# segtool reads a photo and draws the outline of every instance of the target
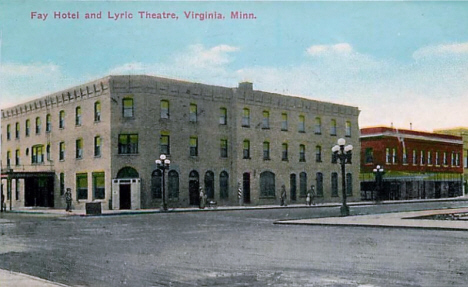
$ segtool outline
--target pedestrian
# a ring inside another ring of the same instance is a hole
[[[205,195],[202,187],[200,187],[199,192],[200,190],[199,195],[199,207],[200,209],[204,209],[205,207],[206,196]]]
[[[281,188],[281,194],[280,199],[281,197],[281,204],[279,205],[283,206],[287,206],[286,199],[286,189],[284,183]]]
[[[67,212],[71,212],[72,206],[72,197],[71,188],[67,188],[65,194],[66,206],[66,210]]]
[[[7,211],[6,210],[5,201],[5,197],[3,191],[1,193],[1,208],[0,206],[1,212]]]
[[[306,201],[306,205],[310,206],[311,204],[311,198],[310,193],[311,192],[307,193]]]
[[[310,194],[310,202],[309,206],[311,205],[315,205],[315,189],[314,185],[311,185]]]
[[[242,206],[243,204],[243,191],[241,185],[241,183],[238,183],[238,196],[239,206]]]

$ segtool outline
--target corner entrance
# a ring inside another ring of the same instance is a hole
[[[117,173],[117,178],[112,180],[112,209],[117,210],[134,209],[140,209],[141,205],[141,197],[140,192],[141,181],[139,177],[139,173],[135,169],[131,167],[124,167]]]

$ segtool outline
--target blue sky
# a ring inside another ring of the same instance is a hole
[[[111,74],[149,74],[219,85],[236,87],[239,81],[252,81],[255,89],[283,93],[356,106],[361,109],[360,126],[393,125],[407,129],[412,122],[414,129],[425,130],[458,126],[468,126],[468,118],[464,107],[468,105],[468,2],[243,2],[224,2],[81,1],[16,1],[0,0],[0,27],[2,34],[0,78],[0,107],[3,108]],[[138,11],[173,12],[179,16],[178,20],[139,19]],[[225,16],[225,20],[205,20],[185,19],[184,12],[218,12]],[[256,20],[230,20],[231,11],[254,13]],[[54,19],[52,14],[56,12],[80,12],[80,19]],[[133,19],[109,20],[107,14],[126,12],[133,14]],[[84,19],[84,13],[102,11],[102,19]],[[31,12],[49,13],[47,20],[31,19]]]

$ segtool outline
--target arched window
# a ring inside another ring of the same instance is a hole
[[[134,168],[130,167],[125,167],[121,169],[120,169],[117,174],[117,178],[119,179],[132,178],[139,178],[139,174]]]
[[[154,170],[151,177],[151,190],[152,198],[155,199],[161,199],[162,197],[162,174],[161,170],[157,169],[158,170]]]
[[[10,140],[11,138],[11,127],[9,123],[7,126],[7,140]]]
[[[81,107],[77,106],[79,107],[76,107],[75,114],[75,125],[77,126],[81,126],[82,122],[82,111]]]
[[[300,197],[306,197],[307,195],[307,173],[303,172],[301,172],[299,176],[300,180]]]
[[[296,200],[297,198],[297,187],[296,174],[291,174],[290,177],[290,199],[292,200]]]
[[[168,197],[171,198],[178,198],[179,196],[179,174],[174,170],[170,170],[168,174]]]
[[[347,173],[346,176],[346,192],[348,196],[352,196],[353,194],[353,188],[352,175],[351,173]]]
[[[95,101],[94,108],[94,120],[95,122],[99,122],[101,119],[101,104],[98,100],[96,103]]]
[[[51,117],[51,116],[52,115],[48,114],[46,116],[46,132],[51,132],[52,125],[51,120],[52,122]]]
[[[18,122],[16,122],[15,129],[15,135],[16,139],[19,139],[20,137],[20,123]]]
[[[275,197],[275,174],[269,171],[265,171],[260,174],[260,197]]]
[[[189,175],[189,195],[190,205],[199,205],[200,201],[199,194],[199,186],[200,188],[199,179],[199,174],[196,170],[192,170]]]
[[[243,110],[242,123],[242,127],[250,127],[250,110],[248,108],[244,108]]]
[[[207,198],[212,199],[214,198],[214,173],[211,171],[207,171],[205,175],[204,181],[205,187],[205,193],[207,197]]]
[[[59,128],[62,129],[65,127],[65,113],[63,110],[59,112]]]
[[[316,195],[319,197],[323,197],[323,174],[319,172],[316,175]]]
[[[220,174],[220,198],[223,199],[227,199],[229,196],[229,176],[227,172],[226,171],[222,171]]]
[[[41,132],[41,118],[39,117],[37,117],[35,121],[36,127],[36,134],[40,134]]]

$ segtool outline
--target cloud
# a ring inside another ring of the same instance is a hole
[[[307,54],[311,56],[316,56],[334,54],[345,54],[343,55],[349,54],[353,52],[353,49],[351,45],[347,43],[338,43],[340,44],[330,45],[314,45],[309,47],[306,51]]]
[[[417,59],[421,59],[426,57],[430,57],[451,56],[449,57],[458,56],[463,56],[468,57],[468,43],[454,43],[452,44],[447,44],[435,45],[424,47],[419,49],[413,53],[413,58]]]

